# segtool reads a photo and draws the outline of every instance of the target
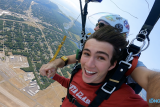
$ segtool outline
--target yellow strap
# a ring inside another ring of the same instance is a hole
[[[50,61],[51,62],[55,60],[61,48],[64,43],[67,36],[64,36],[62,41],[60,45],[59,45],[57,50],[54,56]]]
[[[119,83],[119,81],[112,79],[108,79],[111,81],[117,83]]]

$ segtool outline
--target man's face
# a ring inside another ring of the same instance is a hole
[[[116,63],[113,65],[111,65],[110,61],[112,57],[113,53],[113,47],[110,43],[97,41],[96,39],[89,39],[86,43],[83,50],[81,60],[80,59],[82,70],[82,78],[85,83],[99,83],[103,81],[107,74],[109,70],[110,70],[115,67]]]
[[[104,21],[99,21],[97,26],[96,24],[96,27],[94,29],[95,31],[99,29],[101,27],[100,24],[102,24],[102,26],[106,26],[107,25]]]

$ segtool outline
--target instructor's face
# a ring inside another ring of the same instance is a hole
[[[113,53],[113,47],[110,43],[106,42],[102,42],[98,41],[95,39],[89,39],[86,43],[83,50],[81,60],[80,59],[82,70],[82,78],[84,82],[89,83],[98,83],[102,82],[105,78],[109,70],[110,70],[115,67],[116,63],[113,65],[111,65],[110,61],[112,57]]]
[[[94,29],[95,31],[104,26],[108,26],[107,25],[104,21],[99,21],[96,25]]]

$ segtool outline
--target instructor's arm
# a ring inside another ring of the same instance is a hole
[[[145,67],[137,67],[132,73],[131,75],[134,80],[143,88],[147,91],[147,101],[150,107],[160,107],[160,103],[149,103],[149,99],[153,98],[153,99],[157,100],[155,99],[160,99],[160,72],[153,71],[149,69],[148,69]]]

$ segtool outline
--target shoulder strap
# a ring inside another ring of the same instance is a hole
[[[138,62],[138,60],[139,56],[135,56],[132,62],[132,64],[131,64],[128,62],[122,60],[119,62],[119,66],[118,64],[117,67],[113,75],[111,76],[110,76],[109,80],[105,82],[103,86],[102,85],[100,89],[98,89],[98,91],[96,93],[97,95],[94,100],[93,100],[89,106],[90,107],[97,107],[105,100],[107,100],[114,91],[119,89],[124,82],[125,84],[126,78],[126,76],[130,75],[135,68]]]
[[[121,61],[117,69],[113,75],[113,76],[110,77],[108,81],[103,84],[105,85],[102,85],[100,89],[98,89],[97,93],[96,91],[97,96],[95,98],[88,107],[97,107],[105,100],[107,100],[114,91],[120,88],[120,86],[124,83],[126,79],[124,74],[127,72],[131,64],[129,63],[128,63]]]

